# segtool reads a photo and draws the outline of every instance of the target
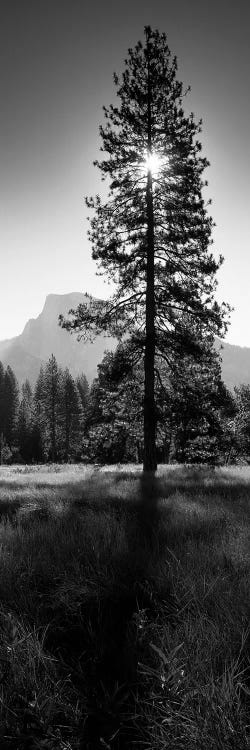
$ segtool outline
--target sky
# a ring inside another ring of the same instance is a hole
[[[204,154],[212,164],[205,174],[209,184],[207,196],[212,198],[211,213],[217,225],[213,233],[215,254],[222,253],[225,261],[218,275],[218,300],[228,302],[235,307],[226,341],[250,347],[250,254],[249,249],[250,173],[250,98],[249,94],[250,60],[249,34],[250,6],[248,0],[209,0],[129,0],[125,2],[68,0],[1,0],[0,54],[0,340],[18,335],[29,318],[36,317],[41,312],[47,293],[87,292],[97,296],[109,297],[110,287],[97,275],[87,235],[85,196],[103,192],[98,169],[93,167],[93,160],[98,158],[100,145],[99,126],[103,120],[102,107],[114,99],[113,71],[123,71],[127,49],[143,38],[144,25],[149,25],[167,33],[169,47],[178,60],[178,78],[192,88],[186,102],[186,108],[203,120],[202,142]]]

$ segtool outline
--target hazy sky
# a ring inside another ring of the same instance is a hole
[[[209,183],[208,195],[213,199],[212,213],[217,225],[214,236],[216,250],[224,255],[225,263],[219,275],[219,297],[235,306],[227,341],[250,346],[250,260],[249,249],[250,195],[250,59],[249,36],[250,6],[247,0],[231,3],[226,0],[132,0],[99,2],[79,0],[2,0],[0,36],[0,95],[1,99],[0,140],[0,340],[20,333],[28,318],[37,316],[42,308],[46,294],[84,291],[108,297],[109,289],[95,274],[95,264],[91,258],[91,249],[86,237],[87,224],[84,196],[101,191],[99,172],[92,165],[100,145],[98,130],[102,117],[102,105],[110,103],[114,94],[113,71],[121,72],[127,49],[143,37],[143,27],[148,24],[167,33],[169,47],[179,60],[178,78],[193,88],[186,104],[203,122],[204,155],[209,158],[212,167],[205,173]]]

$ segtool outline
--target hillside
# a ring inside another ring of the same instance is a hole
[[[5,366],[9,364],[13,369],[20,384],[27,378],[34,384],[41,366],[53,353],[61,367],[68,367],[74,377],[83,371],[87,378],[90,382],[96,376],[98,364],[102,359],[105,350],[115,348],[115,342],[110,337],[98,336],[94,343],[78,343],[76,335],[72,335],[58,326],[58,317],[60,313],[67,314],[70,308],[75,308],[80,303],[86,301],[86,296],[82,293],[71,293],[63,295],[51,294],[47,296],[42,312],[36,319],[30,319],[21,334],[15,338],[0,342],[0,359]]]
[[[222,376],[227,386],[231,389],[243,383],[250,384],[250,348],[231,344],[224,342],[217,341],[218,348],[222,343],[223,349],[221,352],[222,360]]]
[[[45,303],[42,311],[36,319],[29,319],[21,335],[14,338],[0,342],[0,359],[5,366],[9,364],[13,369],[20,383],[28,377],[33,385],[37,377],[40,367],[53,353],[61,366],[69,368],[74,377],[83,371],[90,382],[96,376],[98,363],[101,363],[105,349],[114,349],[116,344],[115,340],[104,336],[98,336],[94,343],[78,342],[75,336],[60,328],[58,324],[58,317],[60,313],[67,314],[68,310],[87,300],[86,295],[80,292],[61,295],[51,294],[46,297]],[[223,378],[228,387],[232,389],[236,385],[243,383],[250,383],[250,348],[237,346],[223,342],[222,359],[222,372]],[[217,340],[217,349],[221,342]]]

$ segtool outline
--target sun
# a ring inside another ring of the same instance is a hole
[[[151,173],[154,178],[159,172],[162,165],[160,157],[156,154],[156,153],[152,152],[150,154],[146,153],[145,156],[144,160],[142,164],[142,170],[144,175],[147,175],[148,172],[152,172]]]

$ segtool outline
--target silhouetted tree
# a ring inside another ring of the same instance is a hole
[[[43,399],[45,414],[47,420],[49,439],[49,456],[53,462],[58,461],[58,456],[59,438],[61,426],[61,408],[62,386],[62,372],[58,366],[55,356],[52,354],[44,370]]]
[[[2,362],[0,362],[0,466],[2,462],[2,452],[4,441],[4,426],[3,422],[4,418],[4,368]]]
[[[43,455],[45,460],[51,459],[54,462],[58,460],[58,447],[60,442],[61,416],[62,377],[62,372],[58,366],[55,356],[52,354],[45,366],[41,367],[35,388],[34,398],[36,415],[34,424],[37,444],[40,444],[39,450],[43,445]],[[37,438],[39,433],[40,439]]]
[[[17,422],[18,418],[19,396],[19,390],[17,380],[11,367],[8,364],[4,376],[4,393],[3,416],[3,432],[5,440],[10,447],[15,444],[16,438]]]
[[[103,108],[107,125],[101,126],[102,150],[107,156],[101,161],[95,162],[102,173],[102,179],[109,178],[110,188],[107,200],[103,203],[99,197],[87,199],[87,206],[95,211],[89,235],[92,245],[92,253],[100,271],[117,284],[117,292],[106,304],[91,299],[70,313],[75,316],[66,322],[61,316],[61,324],[86,338],[104,330],[120,338],[128,336],[144,354],[144,470],[156,469],[156,437],[155,370],[158,359],[168,359],[169,352],[174,352],[176,357],[185,351],[194,354],[206,346],[206,331],[223,335],[228,306],[220,306],[213,300],[216,284],[215,275],[223,259],[216,261],[210,250],[213,221],[207,212],[202,194],[204,169],[208,166],[208,161],[200,155],[201,145],[196,136],[201,132],[201,122],[196,123],[193,114],[186,116],[183,109],[184,88],[176,78],[177,67],[176,58],[172,58],[165,35],[146,27],[144,47],[140,41],[133,50],[129,49],[122,80],[114,76],[119,104]],[[200,332],[198,341],[193,335],[193,328],[186,325],[187,313],[190,320],[199,320]]]
[[[155,388],[155,395],[157,415],[157,429],[156,442],[157,458],[162,464],[173,461],[199,463],[218,463],[223,461],[231,444],[232,432],[230,425],[235,409],[233,396],[227,390],[221,378],[220,359],[213,349],[200,362],[194,361],[192,357],[186,355],[177,361],[173,360],[170,367],[163,361],[157,373]],[[116,352],[107,352],[98,368],[98,376],[91,386],[85,444],[90,459],[99,461],[112,462],[141,459],[140,448],[143,436],[143,364],[139,359],[135,365],[134,356],[128,343],[117,347]]]
[[[29,380],[26,380],[21,389],[21,399],[19,409],[17,433],[17,438],[19,449],[21,456],[26,463],[29,463],[33,457],[33,443],[32,439],[33,421],[34,414],[33,411],[33,398],[32,389]]]
[[[86,412],[88,406],[89,394],[89,384],[87,379],[84,373],[83,373],[76,378],[76,382],[77,388],[78,388],[82,406],[84,413]]]
[[[46,410],[46,398],[45,375],[44,367],[41,366],[35,386],[34,393],[34,416],[32,430],[32,435],[34,451],[34,458],[38,463],[48,459],[49,443],[49,429]]]
[[[221,379],[221,372],[220,361],[216,352],[212,350],[208,356],[203,358],[201,362],[194,362],[191,357],[186,356],[176,364],[174,373],[170,374],[171,394],[171,417],[174,428],[174,451],[175,459],[180,462],[197,463],[218,463],[223,462],[231,440],[231,434],[228,423],[228,415],[232,416],[234,412],[234,399]]]
[[[76,384],[68,369],[63,372],[62,380],[61,399],[61,430],[63,454],[63,459],[67,461],[74,458],[78,455],[80,455],[82,432],[83,414],[83,410],[80,397],[79,389]]]
[[[52,355],[47,363],[40,370],[35,387],[34,398],[33,440],[37,460],[66,461],[79,458],[81,454],[83,431],[83,409],[79,389],[68,369],[63,370],[57,366],[56,356]],[[85,387],[84,380],[82,384]]]
[[[244,458],[248,461],[250,461],[250,385],[246,384],[242,384],[234,389],[235,396],[236,412],[233,422],[233,429],[234,435],[233,448],[235,454]]]
[[[138,449],[143,437],[143,400],[142,371],[135,362],[134,352],[131,352],[131,346],[122,344],[118,346],[115,352],[107,352],[98,368],[98,377],[94,380],[90,390],[88,412],[86,424],[86,433],[84,441],[85,449],[89,459],[100,462],[113,463],[139,460]]]

